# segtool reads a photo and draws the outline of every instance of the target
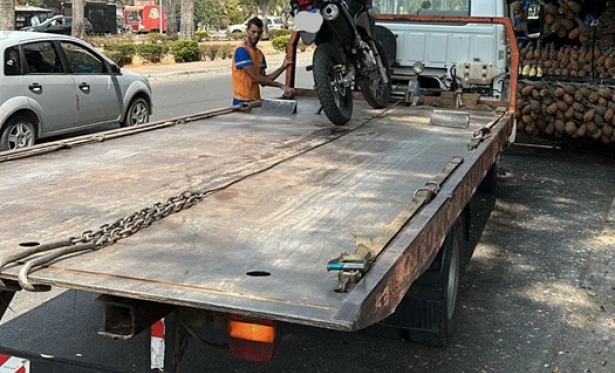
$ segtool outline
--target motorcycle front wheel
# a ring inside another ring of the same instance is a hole
[[[344,86],[341,81],[336,81],[335,65],[331,58],[333,46],[328,43],[324,43],[317,46],[314,52],[313,59],[313,75],[316,92],[323,110],[330,121],[336,125],[344,125],[351,119],[353,108],[352,88]]]
[[[377,50],[388,77],[388,83],[385,84],[379,71],[372,72],[367,76],[363,76],[360,81],[361,92],[364,98],[372,108],[379,109],[388,106],[392,90],[390,77],[391,79],[390,66],[380,42],[376,41]]]

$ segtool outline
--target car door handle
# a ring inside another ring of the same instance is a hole
[[[90,88],[89,84],[86,82],[82,82],[79,86],[79,88],[85,91],[85,90],[89,90]]]
[[[31,84],[27,87],[32,91],[35,92],[40,92],[42,90],[42,86],[39,83],[35,82]]]

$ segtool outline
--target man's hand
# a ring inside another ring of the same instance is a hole
[[[290,59],[287,55],[282,63],[281,68],[281,69],[285,69],[292,64],[292,59]]]
[[[284,91],[284,95],[287,96],[292,96],[294,93],[294,88],[289,87],[285,85],[282,85],[280,88]]]

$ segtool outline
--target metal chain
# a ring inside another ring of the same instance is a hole
[[[70,240],[73,245],[82,244],[95,243],[96,249],[111,245],[121,239],[126,238],[143,229],[149,226],[154,222],[165,218],[171,214],[185,210],[200,202],[208,196],[212,191],[201,192],[197,191],[184,191],[177,196],[169,198],[166,202],[162,203],[159,202],[150,207],[141,210],[123,218],[117,219],[114,223],[101,225],[97,231],[88,230],[81,233],[80,237],[71,237]]]
[[[88,230],[81,233],[80,237],[72,237],[69,239],[72,245],[95,243],[95,250],[114,244],[121,239],[126,238],[143,229],[149,226],[154,222],[165,218],[169,215],[175,213],[185,210],[202,201],[208,196],[213,193],[254,175],[261,173],[281,163],[292,159],[298,155],[317,148],[336,139],[338,137],[353,131],[376,118],[380,117],[398,105],[402,101],[399,100],[371,119],[354,128],[341,133],[335,132],[335,137],[315,146],[302,150],[296,155],[285,157],[262,169],[240,177],[223,186],[208,190],[202,191],[196,191],[190,190],[182,192],[178,196],[170,198],[164,203],[157,203],[150,207],[141,210],[126,217],[116,220],[114,223],[101,225],[97,231]]]

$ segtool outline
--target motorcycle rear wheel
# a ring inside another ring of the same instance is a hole
[[[372,108],[379,109],[386,107],[388,105],[391,95],[392,90],[390,78],[391,74],[389,62],[380,42],[376,40],[377,51],[386,70],[389,80],[387,84],[384,83],[380,73],[362,77],[360,84],[361,91],[364,98]]]
[[[323,110],[330,121],[339,126],[344,125],[351,119],[353,108],[352,87],[341,87],[335,87],[334,63],[330,57],[333,46],[328,43],[324,43],[317,46],[314,52],[313,59],[313,75],[316,92]]]

